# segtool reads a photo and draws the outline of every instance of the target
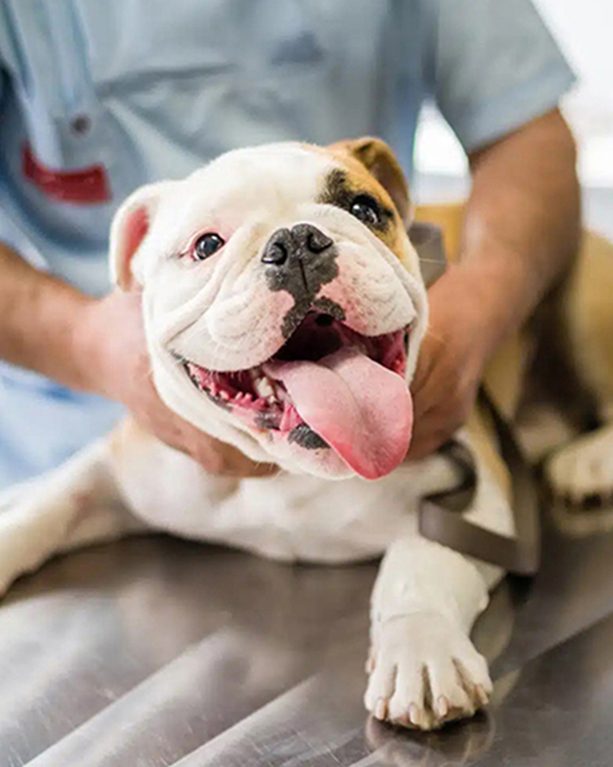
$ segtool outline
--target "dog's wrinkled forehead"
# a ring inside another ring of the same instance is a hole
[[[175,231],[179,240],[170,247],[179,250],[187,233],[196,232],[204,225],[226,237],[250,220],[254,225],[254,236],[264,234],[268,225],[293,224],[302,212],[308,219],[308,211],[304,206],[315,204],[331,205],[349,212],[357,199],[376,206],[380,220],[371,229],[393,252],[404,258],[404,226],[396,206],[388,192],[363,164],[341,151],[297,143],[282,143],[237,150],[225,154],[179,183],[173,193],[172,204],[165,212],[163,203],[160,211],[164,232]],[[413,263],[406,264],[412,271]]]
[[[249,220],[258,221],[262,228],[269,222],[295,218],[297,206],[307,202],[315,202],[320,195],[324,180],[331,170],[331,159],[297,144],[290,144],[244,149],[229,152],[193,174],[184,181],[181,191],[183,207],[174,202],[175,212],[180,211],[183,227],[191,228],[203,225],[202,214],[206,213],[205,223],[211,227],[217,226],[223,230],[222,234],[229,234]]]
[[[243,149],[227,153],[190,176],[188,180],[197,189],[209,189],[214,202],[234,211],[241,221],[253,210],[273,208],[277,214],[284,209],[290,214],[296,204],[306,200],[316,200],[323,180],[330,167],[330,159],[300,144],[282,144]]]

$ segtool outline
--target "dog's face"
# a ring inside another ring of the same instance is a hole
[[[426,322],[427,302],[417,256],[406,235],[409,204],[403,176],[388,147],[376,139],[364,139],[323,148],[294,143],[276,144],[229,152],[182,181],[164,182],[139,189],[120,208],[112,228],[111,247],[115,275],[121,286],[142,285],[144,319],[155,384],[167,405],[206,432],[238,447],[255,460],[276,462],[287,470],[334,478],[357,474],[371,479],[385,475],[403,459],[410,441],[412,411],[409,387]]]

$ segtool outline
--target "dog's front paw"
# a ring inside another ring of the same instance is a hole
[[[409,727],[427,730],[438,728],[451,721],[471,716],[488,702],[492,687],[486,661],[476,650],[470,640],[459,627],[446,618],[436,613],[422,612],[390,619],[380,626],[376,638],[376,647],[372,648],[368,668],[370,675],[364,701],[366,707],[376,718]]]

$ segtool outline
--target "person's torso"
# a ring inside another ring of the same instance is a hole
[[[138,185],[163,178],[181,177],[228,149],[264,142],[299,139],[324,144],[346,137],[375,133],[390,141],[408,168],[410,160],[415,122],[422,95],[421,3],[415,0],[411,26],[406,24],[408,0],[284,0],[122,0],[4,0],[4,17],[0,31],[0,57],[8,74],[0,109],[0,208],[29,244],[13,242],[0,217],[0,237],[28,252],[37,251],[50,269],[87,291],[99,294],[108,288],[105,258],[109,224],[116,206]]]
[[[108,233],[114,210],[139,185],[160,179],[181,177],[228,149],[270,141],[301,140],[324,144],[348,137],[375,133],[389,141],[409,170],[417,114],[423,95],[423,0],[78,0],[0,0],[0,238],[39,268],[45,268],[92,295],[103,295],[110,287],[107,262]],[[72,392],[47,379],[0,363],[0,486],[52,467],[105,430],[118,418],[119,406]]]

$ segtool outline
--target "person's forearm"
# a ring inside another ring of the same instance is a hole
[[[42,373],[72,388],[85,390],[90,389],[82,356],[77,353],[77,331],[78,319],[84,308],[93,300],[67,284],[31,267],[12,250],[0,242],[0,358],[16,365]]]
[[[532,122],[503,140],[470,156],[473,184],[466,215],[461,264],[458,268],[458,278],[465,280],[470,295],[474,296],[477,320],[483,329],[485,342],[484,353],[488,357],[506,335],[525,320],[547,289],[568,267],[577,251],[580,235],[580,197],[576,171],[576,152],[573,138],[560,113],[556,110]]]

